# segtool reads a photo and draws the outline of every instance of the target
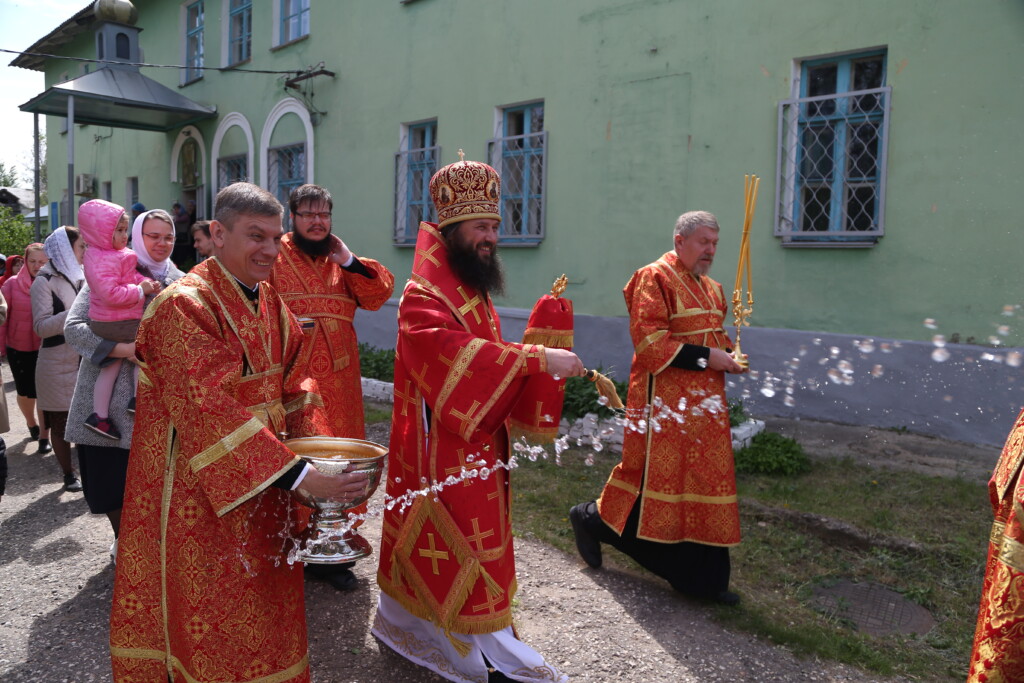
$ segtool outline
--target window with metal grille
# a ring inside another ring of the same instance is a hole
[[[395,157],[395,217],[394,240],[395,244],[415,244],[419,224],[424,221],[437,222],[436,211],[429,190],[429,181],[438,168],[438,161],[441,152],[436,143],[437,133],[437,121],[405,125],[399,151]]]
[[[791,246],[871,246],[884,234],[885,181],[891,90],[885,83],[886,56],[884,50],[867,53],[804,61],[801,66],[800,98],[780,102],[779,107],[775,234],[784,238],[784,243]]]
[[[246,153],[245,154],[221,158],[217,162],[218,170],[218,190],[236,182],[248,180],[247,173],[247,163],[248,161]]]
[[[297,144],[268,150],[269,164],[269,187],[283,206],[287,207],[290,194],[293,190],[306,182],[305,177],[306,165],[304,144]],[[286,210],[284,220],[287,228],[288,218],[288,213]]]
[[[237,64],[249,60],[251,56],[251,34],[252,4],[251,0],[230,0],[229,11],[229,64]]]
[[[488,141],[488,158],[501,177],[501,196],[500,211],[502,218],[499,238],[502,244],[537,245],[545,236],[545,204],[547,132],[544,128],[544,103],[539,102],[506,108],[501,111],[500,136]]]
[[[204,0],[199,1],[186,6],[186,68],[185,81],[189,82],[202,78],[202,68],[204,64]]]
[[[310,7],[309,0],[281,0],[281,34],[280,39],[281,45],[309,34],[310,30]]]

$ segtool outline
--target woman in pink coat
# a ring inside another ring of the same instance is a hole
[[[32,440],[38,439],[40,453],[49,453],[52,449],[49,442],[49,433],[42,415],[37,418],[36,401],[35,370],[41,339],[34,333],[30,290],[34,278],[48,260],[42,244],[34,243],[25,248],[25,265],[17,274],[6,281],[0,288],[8,306],[8,317],[0,332],[15,384],[18,406],[25,418]]]
[[[144,307],[145,296],[159,290],[159,284],[136,271],[137,256],[128,246],[128,217],[121,206],[102,200],[92,200],[83,204],[79,212],[79,229],[88,247],[83,261],[85,276],[90,289],[90,329],[101,338],[120,343],[134,343]],[[85,426],[94,432],[117,442],[122,437],[109,419],[109,403],[122,361],[117,360],[101,368],[94,390],[94,412],[85,420]]]

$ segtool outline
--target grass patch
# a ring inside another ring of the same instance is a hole
[[[364,401],[364,417],[366,425],[384,422],[390,420],[392,415],[392,406],[388,404],[379,403],[371,401]]]
[[[921,550],[907,552],[877,548],[865,551],[840,547],[782,522],[760,520],[751,512],[741,510],[743,543],[732,551],[732,587],[744,596],[739,608],[714,608],[714,616],[720,623],[782,644],[801,655],[844,662],[881,675],[899,675],[927,681],[961,681],[965,677],[976,616],[991,514],[984,484],[871,468],[852,460],[820,460],[812,457],[812,470],[796,477],[745,474],[738,477],[740,497],[767,505],[823,515],[850,523],[865,531],[915,541]],[[513,474],[513,522],[517,531],[537,538],[567,552],[576,553],[567,513],[571,505],[596,498],[619,456],[599,452],[592,467],[584,465],[581,451],[563,453],[561,468],[551,460],[523,461]],[[844,579],[877,582],[899,592],[930,610],[937,624],[928,635],[875,638],[855,631],[850,624],[815,610],[810,604],[812,588]],[[606,559],[623,567],[636,568],[635,564],[606,546]]]

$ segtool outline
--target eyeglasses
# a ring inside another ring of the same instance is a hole
[[[330,212],[295,212],[295,215],[301,218],[309,220],[316,218],[326,221],[331,219],[332,213]]]
[[[144,237],[152,240],[157,242],[161,242],[169,244],[173,244],[175,241],[175,235],[162,235],[155,233],[142,233]]]

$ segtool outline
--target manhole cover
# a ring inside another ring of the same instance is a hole
[[[901,594],[876,584],[842,581],[828,587],[814,587],[812,604],[828,613],[850,621],[861,631],[877,636],[883,636],[898,632],[906,634],[915,633],[922,635],[930,631],[936,622],[925,608],[904,598]]]

